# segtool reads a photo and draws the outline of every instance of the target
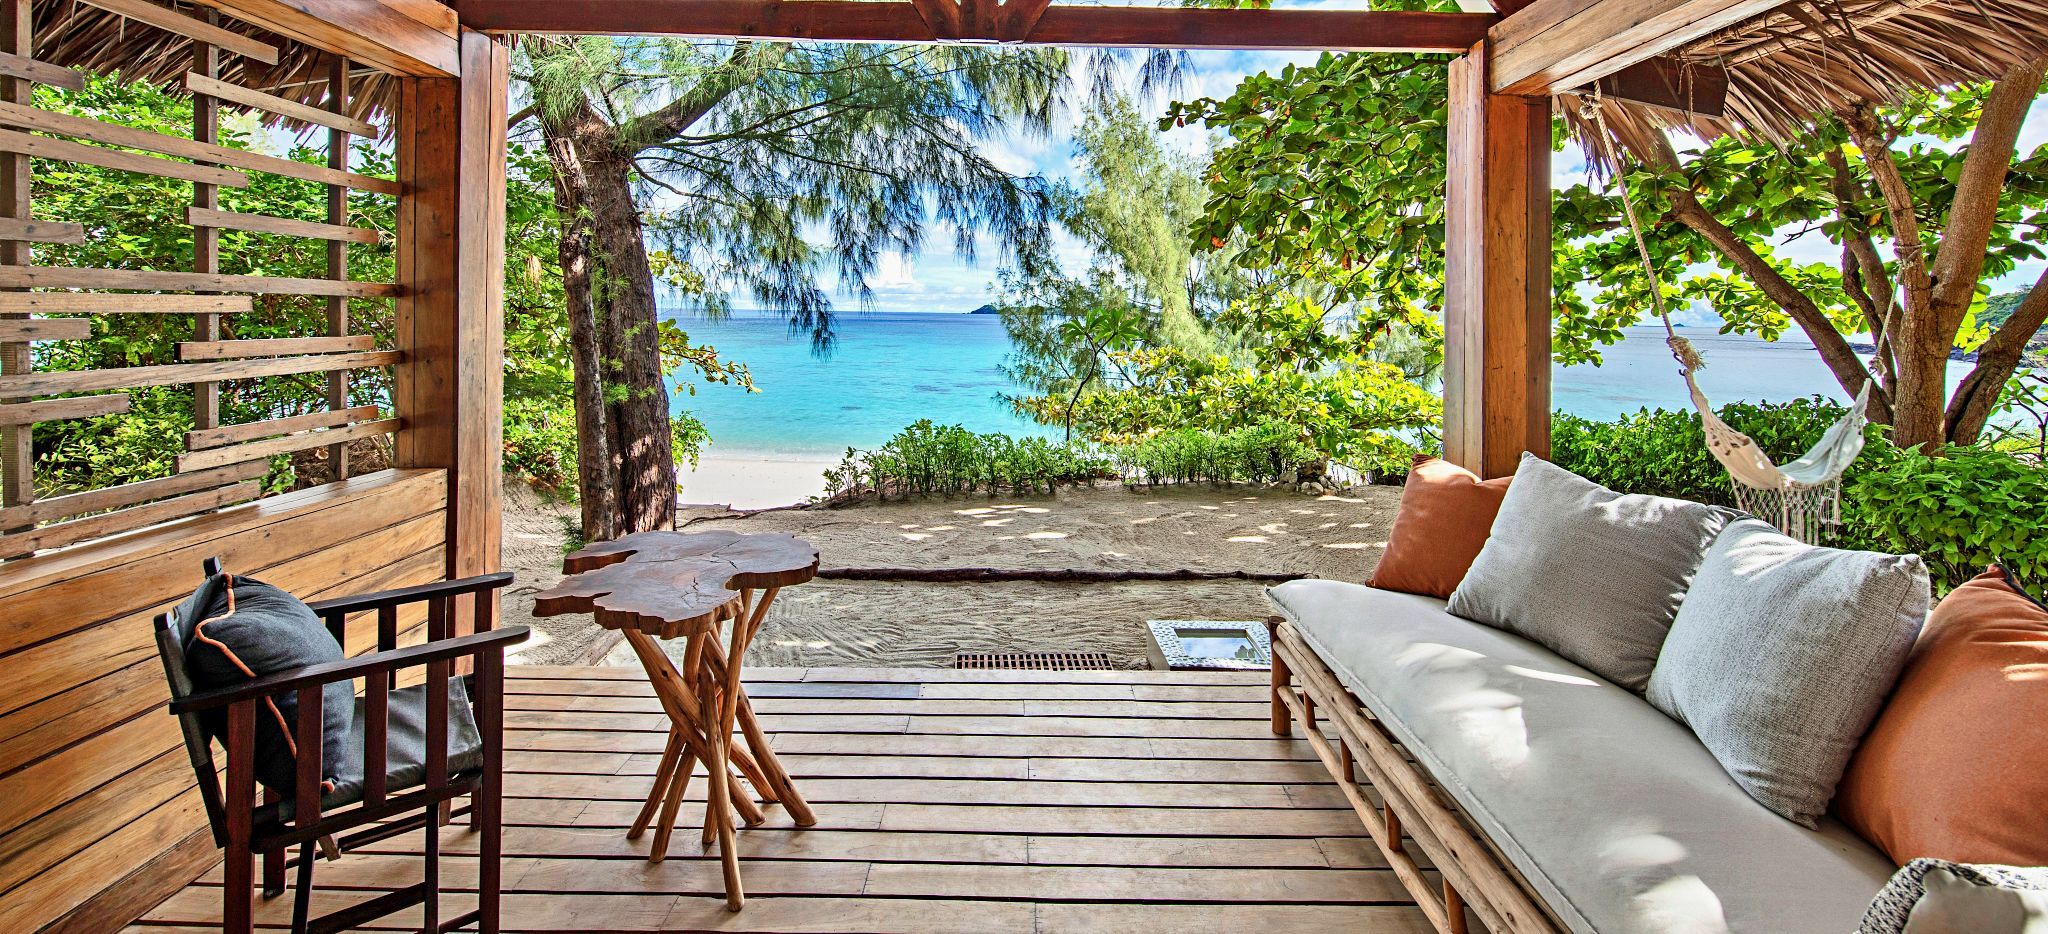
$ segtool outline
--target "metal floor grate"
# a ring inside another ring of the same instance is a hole
[[[1110,657],[1106,652],[1010,652],[988,653],[956,653],[955,669],[1087,670],[1115,670]]]

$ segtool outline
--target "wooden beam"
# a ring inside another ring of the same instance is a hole
[[[266,460],[271,457],[311,448],[392,433],[400,429],[401,419],[389,418],[328,429],[287,435],[270,439],[206,449],[176,456],[176,469],[181,473],[201,470],[253,460]]]
[[[1044,9],[1023,37],[1004,36],[1002,18],[959,36],[939,36],[913,3],[852,0],[653,0],[572,4],[551,0],[457,0],[455,5],[465,27],[495,32],[643,35],[889,42],[1008,41],[1067,46],[1148,47],[1192,49],[1307,49],[1337,51],[1460,52],[1479,40],[1497,17],[1487,14],[1386,11],[1333,11],[1053,5]]]
[[[374,124],[257,90],[194,73],[186,73],[183,86],[190,92],[209,96],[291,119],[298,120],[373,138],[379,135],[379,130]]]
[[[1724,117],[1729,74],[1725,68],[1709,64],[1682,63],[1668,56],[1635,64],[1595,81],[1594,86],[1602,96],[1700,116],[1717,118]]]
[[[394,369],[393,408],[407,420],[394,445],[393,466],[446,469],[449,481],[447,554],[450,577],[496,571],[500,565],[502,422],[504,352],[503,333],[506,131],[509,70],[507,46],[482,33],[465,30],[461,37],[460,79],[406,78],[401,83],[396,161],[408,194],[400,198],[397,231],[397,279],[403,288],[393,324],[397,345],[407,353],[406,362]],[[459,611],[455,619],[469,621],[473,616]]]
[[[105,394],[0,405],[0,425],[10,426],[25,425],[46,421],[94,417],[128,412],[130,407],[130,397],[125,394]]]
[[[246,295],[152,294],[55,292],[35,293],[0,293],[0,314],[96,314],[143,313],[157,314],[214,313],[228,314],[250,312],[253,306],[252,298]]]
[[[0,101],[0,123],[221,165],[323,183],[343,185],[358,190],[396,196],[400,189],[393,181],[204,142],[43,110],[23,104]]]
[[[377,243],[380,233],[374,229],[255,214],[194,207],[188,207],[187,219],[190,224],[224,229],[370,244]]]
[[[146,270],[0,265],[0,287],[29,288],[149,289],[213,292],[246,292],[258,294],[332,295],[360,298],[395,297],[400,289],[394,284],[318,279]]]
[[[0,52],[0,75],[24,79],[39,84],[75,91],[82,91],[84,86],[84,76],[81,72],[12,53]]]
[[[177,358],[182,361],[237,359],[282,355],[369,351],[375,349],[375,338],[369,334],[334,337],[280,338],[181,342],[177,344]]]
[[[1568,91],[1675,50],[1695,40],[1737,24],[1782,5],[1783,0],[1535,0],[1525,8],[1495,24],[1487,34],[1490,41],[1488,88],[1494,92],[1533,96]]]
[[[323,410],[307,414],[186,432],[185,444],[188,451],[196,451],[286,434],[317,429],[338,427],[358,421],[375,420],[380,413],[377,406],[363,406],[340,410]]]
[[[95,370],[39,372],[0,376],[0,397],[21,397],[156,386],[195,382],[321,372],[342,368],[355,369],[398,364],[405,355],[395,351],[270,358],[254,360],[150,365]]]
[[[203,42],[268,65],[276,65],[279,59],[279,52],[276,47],[241,34],[200,21],[192,17],[144,0],[84,0],[89,4],[181,36]]]
[[[1524,450],[1547,456],[1549,450],[1551,246],[1549,169],[1550,117],[1548,97],[1514,97],[1487,92],[1485,43],[1451,63],[1448,145],[1444,438],[1446,458],[1490,478],[1512,473]]]
[[[84,145],[66,140],[35,136],[11,130],[0,130],[0,150],[66,162],[74,162],[149,175],[238,188],[248,188],[249,180],[243,173],[209,166],[196,165],[147,155]]]
[[[256,499],[262,495],[261,481],[251,480],[224,487],[175,497],[96,516],[45,526],[17,534],[0,536],[0,556],[15,557],[42,549],[59,547],[211,511],[227,505]]]
[[[0,218],[0,240],[10,240],[70,244],[82,244],[85,240],[84,228],[81,224],[30,219]]]
[[[456,13],[435,0],[194,0],[235,18],[396,75],[453,76],[458,70]]]
[[[78,340],[90,338],[91,333],[91,320],[82,318],[39,318],[28,319],[0,320],[0,342],[66,340]]]
[[[267,464],[253,462],[147,480],[41,499],[29,504],[0,509],[0,527],[15,527],[130,506],[140,503],[260,478],[267,470]]]

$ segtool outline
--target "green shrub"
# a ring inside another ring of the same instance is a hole
[[[1108,448],[1125,482],[1153,486],[1168,483],[1274,482],[1298,477],[1322,464],[1322,454],[1302,439],[1300,430],[1284,423],[1268,421],[1252,427],[1220,433],[1190,428],[1160,432],[1135,442]]]
[[[1675,497],[1733,506],[1733,490],[1725,470],[1707,449],[1700,418],[1695,411],[1645,410],[1611,421],[1598,421],[1561,412],[1553,414],[1552,461],[1614,490]],[[1784,463],[1802,455],[1846,410],[1818,396],[1781,403],[1734,403],[1717,410],[1721,419],[1751,437],[1775,462]]]
[[[1087,482],[1105,474],[1109,464],[1086,447],[1055,442],[1039,437],[1015,438],[999,433],[974,433],[959,425],[943,426],[922,419],[904,429],[879,448],[865,452],[849,448],[840,466],[825,471],[831,494],[836,495],[872,490],[882,497],[916,495],[951,495],[976,492],[1050,492],[1058,486]]]
[[[2048,577],[2048,489],[2048,468],[1987,447],[1950,448],[1937,456],[1888,449],[1878,458],[1861,460],[1845,481],[1843,538],[1849,546],[1898,553],[1918,553],[1927,562],[1938,593],[1943,593],[1976,575],[1992,562],[2002,562],[2037,595]]]

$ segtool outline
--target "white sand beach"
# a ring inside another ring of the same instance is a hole
[[[690,505],[723,505],[738,509],[756,509],[800,503],[825,492],[824,470],[837,465],[838,461],[822,459],[772,459],[752,458],[742,455],[707,455],[700,458],[696,466],[683,472],[679,480],[681,487],[680,502]]]

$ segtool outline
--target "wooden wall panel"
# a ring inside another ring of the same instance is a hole
[[[1451,64],[1450,77],[1444,391],[1444,445],[1447,459],[1489,477],[1511,474],[1523,451],[1549,454],[1551,319],[1550,127],[1548,98],[1499,95],[1488,92],[1484,43]]]
[[[134,887],[157,884],[165,895],[213,858],[210,839],[191,840],[204,827],[175,720],[160,711],[167,693],[153,643],[152,615],[182,599],[197,582],[201,559],[218,554],[228,567],[314,598],[427,582],[444,576],[447,484],[443,470],[388,470],[203,516],[135,535],[0,565],[0,661],[16,687],[0,700],[0,834],[0,930],[89,929],[139,899]],[[401,623],[413,643],[424,634],[410,617]]]

